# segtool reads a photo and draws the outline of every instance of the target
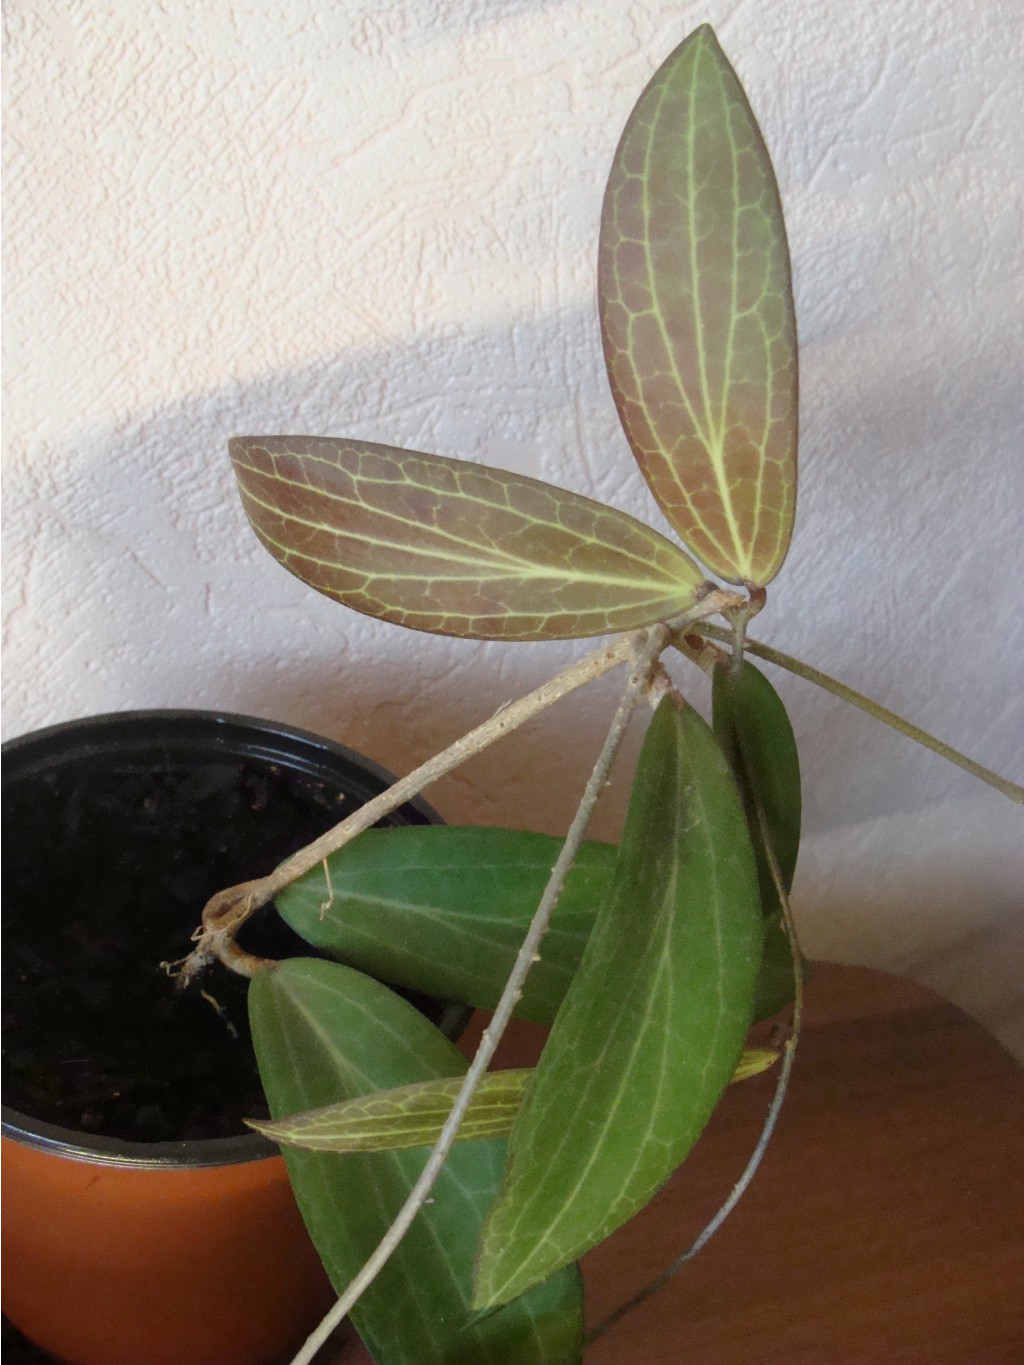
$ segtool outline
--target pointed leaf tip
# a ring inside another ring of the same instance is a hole
[[[734,1072],[751,1017],[762,944],[762,927],[755,865],[739,793],[709,726],[689,707],[681,713],[667,697],[655,713],[642,748],[612,886],[546,1045],[510,1141],[509,1160],[497,1199],[487,1216],[478,1252],[475,1303],[485,1306],[507,1302],[608,1235],[646,1203],[690,1150]]]
[[[577,1271],[569,1269],[497,1314],[478,1321],[470,1314],[469,1295],[474,1246],[483,1211],[497,1184],[503,1158],[502,1142],[465,1143],[452,1152],[429,1201],[379,1275],[353,1309],[352,1320],[375,1360],[390,1365],[455,1365],[580,1365],[583,1299]],[[451,1043],[407,1002],[366,976],[334,963],[291,958],[273,972],[259,971],[250,986],[250,1011],[260,1072],[272,1113],[278,1116],[382,1090],[463,1076],[468,1065]],[[283,1154],[300,1211],[336,1290],[342,1292],[377,1245],[423,1167],[428,1153],[409,1150],[338,1155],[287,1148]]]
[[[245,511],[261,542],[282,565],[317,590],[358,611],[414,629],[477,639],[528,640],[583,637],[635,629],[680,613],[697,601],[704,591],[704,574],[676,545],[625,513],[542,481],[464,461],[350,439],[276,436],[234,438],[230,451]]]
[[[631,448],[659,504],[684,541],[713,572],[731,581],[764,586],[777,574],[788,548],[796,502],[797,350],[789,255],[779,194],[769,155],[741,85],[709,25],[702,25],[664,63],[638,100],[615,154],[604,201],[599,252],[599,304],[606,362],[614,398]]]
[[[461,1077],[420,1082],[299,1113],[277,1120],[246,1120],[247,1125],[280,1145],[315,1151],[349,1154],[362,1152],[395,1151],[435,1144],[462,1087]],[[506,1137],[513,1127],[532,1071],[527,1067],[485,1073],[468,1107],[455,1139],[460,1143]],[[766,1049],[745,1049],[732,1077],[733,1083],[748,1079],[770,1068],[778,1059],[778,1052]]]
[[[781,909],[757,813],[759,804],[763,810],[785,890],[791,889],[798,856],[801,827],[801,775],[795,735],[782,700],[768,678],[746,658],[737,673],[728,663],[716,664],[712,680],[713,729],[733,771],[743,799],[757,859],[763,909],[766,919],[777,915]]]
[[[284,921],[317,950],[380,980],[433,996],[494,1010],[563,841],[523,830],[433,825],[374,829],[363,834],[278,893],[275,904]],[[617,848],[594,841],[583,841],[545,937],[540,961],[533,966],[514,1014],[550,1026],[574,976],[600,906],[606,901],[614,873]],[[779,1009],[777,985],[769,984],[764,995],[769,1015]],[[761,970],[775,980],[775,966],[767,961]],[[716,733],[720,720],[716,703]]]

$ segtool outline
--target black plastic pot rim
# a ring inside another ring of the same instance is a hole
[[[222,734],[227,745],[232,730],[254,731],[263,739],[254,738],[248,751],[255,755],[273,757],[280,747],[275,741],[296,741],[312,749],[320,749],[356,765],[386,788],[394,782],[394,775],[381,765],[345,745],[304,729],[269,719],[238,713],[186,708],[159,708],[154,709],[134,709],[90,715],[56,723],[4,741],[2,747],[3,756],[13,756],[29,746],[41,748],[40,762],[44,761],[50,748],[73,734],[81,737],[76,749],[89,751],[91,735],[115,728],[137,728],[141,731],[160,724],[174,725],[189,721],[201,726],[208,725],[214,738]],[[430,823],[442,823],[441,818],[423,798],[417,797],[405,803],[418,809]]]
[[[51,1125],[4,1106],[0,1110],[0,1129],[4,1138],[64,1158],[100,1165],[136,1170],[199,1169],[278,1157],[280,1148],[256,1132],[225,1138],[197,1139],[173,1142],[142,1143],[88,1134]],[[48,755],[72,735],[78,740],[74,748],[58,748],[62,755],[91,748],[91,738],[114,728],[147,730],[162,724],[174,725],[186,721],[210,726],[215,739],[220,731],[227,745],[232,731],[254,731],[248,753],[273,759],[279,752],[281,740],[323,751],[354,764],[385,789],[395,780],[390,772],[358,752],[315,733],[270,720],[240,714],[186,709],[129,710],[84,717],[51,725],[4,742],[3,755],[12,757],[31,745],[40,748],[39,764],[44,764]],[[458,1032],[470,1011],[458,1004],[447,1009],[439,1027]],[[421,797],[408,802],[431,823],[441,823],[441,818]]]
[[[97,1165],[137,1170],[198,1169],[262,1160],[279,1155],[279,1149],[259,1134],[241,1134],[236,1137],[161,1143],[137,1143],[101,1136],[95,1137],[72,1130],[60,1128],[23,1115],[5,1106],[2,1110],[2,1134],[4,1138],[55,1156]]]

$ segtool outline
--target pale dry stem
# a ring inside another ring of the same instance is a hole
[[[967,772],[1019,804],[1024,804],[1024,787],[988,769],[921,728],[847,685],[798,659],[748,637],[744,645],[748,652],[783,668],[847,702]],[[700,633],[705,631],[715,639],[729,641],[733,634],[702,622]]]
[[[594,1342],[662,1288],[704,1248],[730,1215],[750,1185],[762,1161],[775,1130],[789,1084],[802,1027],[804,987],[803,978],[803,960],[789,898],[776,855],[764,807],[756,788],[751,786],[759,829],[777,895],[789,944],[794,986],[792,1015],[782,1055],[782,1063],[768,1110],[759,1137],[742,1173],[727,1198],[690,1246],[652,1281],[594,1327],[585,1338],[585,1346]],[[741,741],[741,757],[747,760]]]
[[[465,1114],[490,1063],[521,994],[569,872],[632,715],[647,689],[661,654],[681,622],[672,627],[662,624],[624,638],[635,664],[617,710],[543,894],[496,1007],[448,1117],[420,1175],[403,1206],[372,1255],[295,1358],[291,1365],[310,1365],[318,1349],[349,1312],[392,1255],[425,1202],[444,1165]]]
[[[524,697],[502,706],[495,714],[289,858],[268,875],[218,892],[203,909],[202,923],[193,936],[196,946],[177,972],[179,984],[185,987],[216,958],[236,973],[250,977],[268,961],[247,952],[234,941],[239,929],[260,908],[270,902],[281,890],[443,776],[569,694],[634,658],[639,641],[645,640],[650,632],[640,631],[625,635],[579,660]],[[714,588],[691,610],[663,626],[667,639],[712,615],[731,612],[746,602],[733,593]]]

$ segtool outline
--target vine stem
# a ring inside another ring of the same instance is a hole
[[[293,1360],[292,1365],[310,1365],[316,1353],[376,1277],[399,1244],[427,1198],[447,1158],[469,1104],[496,1051],[525,983],[576,855],[631,718],[646,689],[673,631],[667,625],[656,625],[642,639],[628,637],[635,662],[600,753],[589,778],[561,850],[499,1000],[450,1113],[420,1175],[380,1244]]]
[[[749,597],[745,603],[730,614],[732,654],[729,666],[734,676],[738,674],[742,667],[747,631],[749,621],[763,609],[766,601],[766,591],[764,587],[757,587],[748,584]]]
[[[851,704],[991,786],[1015,802],[1024,804],[1024,787],[986,768],[909,721],[836,679],[794,657],[747,637],[745,647],[749,653],[777,665]],[[699,633],[727,642],[733,640],[732,632],[703,622],[699,625]]]
[[[634,657],[637,641],[647,634],[643,631],[627,634],[572,664],[527,695],[503,707],[485,721],[280,864],[271,874],[219,891],[204,908],[194,951],[180,964],[174,964],[179,983],[185,986],[216,957],[238,974],[251,977],[267,960],[244,951],[235,941],[235,934],[252,915],[292,882],[440,778],[566,696]],[[734,594],[713,588],[696,605],[665,625],[671,635],[709,616],[735,608],[742,601]]]
[[[802,1025],[803,1005],[803,962],[790,903],[771,839],[764,807],[755,786],[750,784],[759,827],[774,885],[778,895],[790,950],[794,987],[792,1019],[773,1096],[756,1145],[742,1173],[728,1197],[691,1245],[652,1281],[594,1327],[585,1337],[584,1344],[589,1345],[605,1334],[623,1318],[656,1293],[702,1250],[724,1223],[749,1187],[760,1165],[773,1135],[789,1085]]]

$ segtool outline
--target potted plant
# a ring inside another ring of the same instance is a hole
[[[357,439],[295,436],[239,437],[230,447],[244,508],[260,541],[289,571],[346,606],[410,628],[474,639],[525,641],[619,634],[528,697],[508,707],[270,875],[229,888],[209,902],[186,981],[218,957],[249,975],[254,1041],[274,1120],[257,1126],[283,1144],[297,1198],[340,1300],[296,1361],[308,1361],[331,1324],[349,1312],[379,1364],[579,1361],[583,1343],[575,1260],[643,1206],[689,1151],[731,1078],[764,1060],[742,1054],[751,1021],[793,1001],[774,1104],[747,1171],[707,1233],[727,1214],[756,1167],[782,1100],[799,1030],[803,969],[787,899],[801,833],[799,768],[793,732],[778,694],[749,657],[767,658],[860,706],[1020,801],[1024,792],[811,667],[747,637],[789,547],[796,490],[797,348],[786,234],[770,159],[741,85],[707,25],[671,54],[640,97],[619,141],[606,191],[598,251],[598,297],[608,376],[632,455],[673,530],[704,567],[672,541],[612,508],[513,473]],[[629,673],[619,707],[565,840],[506,830],[440,828],[363,833],[381,814],[581,685],[619,665]],[[587,843],[584,830],[631,714],[652,708],[619,847]],[[417,987],[494,1010],[494,1018],[470,1067],[381,982]],[[274,899],[287,922],[332,961],[269,964],[239,955],[234,936],[251,915]],[[531,1074],[487,1071],[505,1024],[515,1012],[551,1024],[550,1040]],[[682,657],[712,676],[713,724],[704,722],[663,666],[664,655]]]
[[[10,741],[4,749],[5,964],[5,1099],[3,1121],[5,1311],[22,1331],[64,1359],[89,1365],[270,1363],[300,1344],[330,1301],[328,1287],[297,1211],[277,1148],[243,1126],[263,1099],[248,1037],[244,983],[229,976],[203,992],[179,993],[159,964],[179,951],[200,902],[222,882],[261,862],[267,867],[388,786],[390,776],[343,747],[290,727],[224,713],[147,711],[74,720]],[[274,916],[255,926],[253,945],[276,956],[296,949],[284,925]],[[424,824],[438,817],[421,800],[396,811],[392,823]],[[224,1296],[196,1292],[204,1279],[217,1279]],[[434,1009],[433,1017],[450,1030],[459,1020]]]
[[[706,25],[671,54],[638,101],[613,160],[599,238],[599,303],[609,376],[631,451],[674,531],[705,568],[667,537],[600,503],[506,472],[354,439],[244,436],[231,444],[241,495],[256,534],[287,569],[348,606],[409,627],[477,639],[532,640],[618,635],[415,771],[270,872],[213,895],[180,981],[219,994],[206,970],[216,959],[248,977],[253,1039],[273,1119],[253,1124],[282,1145],[297,1202],[340,1300],[295,1360],[308,1362],[335,1321],[349,1312],[379,1365],[569,1365],[584,1350],[577,1257],[643,1205],[690,1150],[727,1083],[768,1060],[780,1060],[776,1100],[747,1171],[707,1233],[726,1215],[755,1169],[781,1103],[798,1035],[804,970],[787,901],[801,832],[799,770],[793,733],[780,699],[750,655],[781,664],[872,712],[1020,800],[1024,793],[815,670],[748,638],[747,631],[786,555],[795,508],[797,355],[788,252],[771,162],[738,80]],[[564,840],[519,831],[433,828],[369,830],[435,779],[585,683],[619,666],[629,673],[619,709]],[[586,825],[632,713],[651,708],[624,831],[617,848],[586,841]],[[430,1022],[390,989],[392,983],[494,1010],[492,1021],[470,1066]],[[515,1012],[552,1025],[548,1045],[533,1073],[488,1071],[504,1025]],[[270,903],[320,956],[276,962],[236,937]],[[685,659],[712,676],[713,724],[703,722],[663,665],[664,655]],[[793,1002],[781,1060],[743,1053],[750,1023]]]

